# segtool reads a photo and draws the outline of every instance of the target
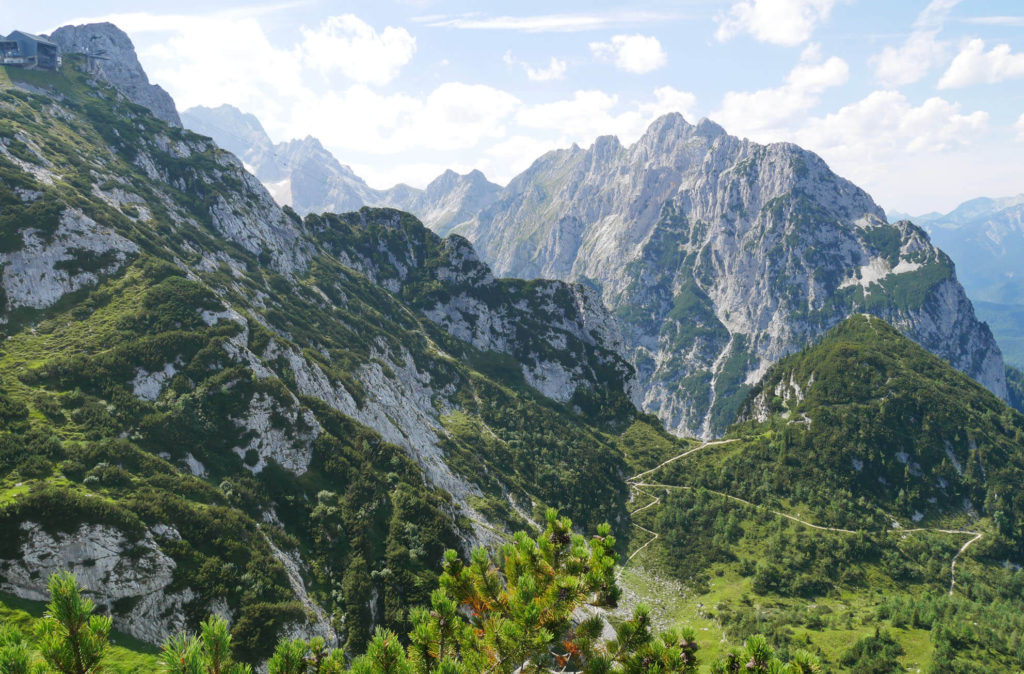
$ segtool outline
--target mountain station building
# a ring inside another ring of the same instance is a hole
[[[56,71],[60,64],[59,49],[55,43],[46,38],[21,31],[16,30],[6,37],[0,36],[0,64],[30,69],[39,69]]]

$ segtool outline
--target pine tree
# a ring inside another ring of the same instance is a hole
[[[233,662],[231,655],[231,637],[227,621],[218,616],[211,616],[200,624],[200,635],[188,635],[183,633],[170,637],[164,642],[160,659],[164,671],[170,674],[251,674],[251,668],[247,665]]]
[[[95,606],[90,599],[83,597],[74,575],[65,571],[52,574],[47,582],[51,599],[44,617],[39,626],[38,638],[40,651],[43,657],[52,668],[63,674],[88,674],[98,671],[105,651],[112,624],[111,617],[92,615]]]

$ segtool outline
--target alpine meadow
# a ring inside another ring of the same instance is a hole
[[[1024,21],[1014,1],[922,0],[884,8],[870,0],[706,0],[599,7],[577,2],[490,9],[450,0],[406,2],[180,3],[172,12],[154,0],[100,0],[92,7],[63,1],[0,11],[0,103],[0,674],[379,674],[1024,673],[1024,284],[1024,194],[1022,165]]]

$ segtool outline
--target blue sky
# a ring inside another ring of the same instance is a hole
[[[837,172],[867,189],[883,207],[916,213],[949,209],[967,198],[1024,193],[1024,2],[1017,0],[678,0],[674,2],[463,2],[444,0],[353,2],[314,0],[253,2],[104,0],[28,3],[0,0],[1,31],[19,28],[46,33],[63,24],[103,19],[114,21],[131,35],[151,79],[167,88],[180,106],[232,104],[259,117],[275,142],[312,134],[377,188],[403,181],[420,187],[444,169],[480,169],[502,184],[547,150],[611,133],[630,143],[659,115],[675,109],[691,121],[710,116],[733,134],[764,142],[790,140],[821,154]]]

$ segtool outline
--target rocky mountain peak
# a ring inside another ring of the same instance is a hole
[[[658,118],[635,144],[618,153],[612,138],[602,138],[585,152],[563,151],[547,153],[508,185],[494,205],[454,231],[467,235],[496,274],[527,278],[554,278],[593,282],[623,325],[624,339],[644,391],[644,406],[677,432],[712,436],[725,429],[746,390],[779,358],[801,347],[854,311],[876,314],[1003,397],[1006,392],[1001,354],[987,327],[978,321],[948,258],[932,245],[922,230],[908,223],[893,227],[867,193],[834,173],[820,157],[788,142],[763,145],[731,136],[709,119],[694,126],[675,113]]]
[[[133,44],[127,34],[112,23],[105,22],[74,26],[68,25],[57,29],[50,37],[64,54],[80,53],[89,56],[85,65],[91,73],[105,80],[132,101],[151,110],[156,117],[177,128],[183,126],[170,94],[157,85],[151,84],[139,61]]]
[[[721,136],[727,135],[725,129],[715,122],[705,117],[700,119],[694,131],[695,135],[701,136],[712,140]]]

